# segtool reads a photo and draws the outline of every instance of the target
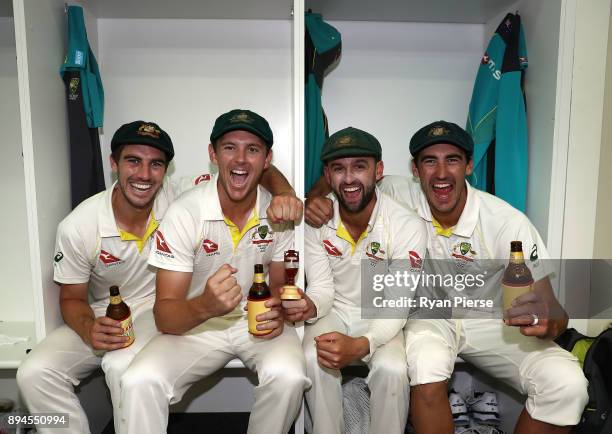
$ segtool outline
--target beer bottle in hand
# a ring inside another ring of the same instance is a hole
[[[512,241],[511,244],[509,265],[506,268],[502,279],[503,301],[503,306],[504,312],[512,306],[512,301],[519,296],[532,290],[534,282],[532,275],[529,269],[525,264],[521,241]]]
[[[122,335],[128,337],[128,341],[125,342],[124,347],[126,347],[132,344],[135,338],[134,333],[130,308],[127,305],[122,299],[119,290],[118,286],[110,286],[110,302],[106,311],[106,316],[110,318],[121,322],[120,326],[123,331]]]
[[[258,315],[270,311],[271,309],[265,306],[265,302],[271,298],[271,294],[268,286],[265,281],[263,268],[263,264],[255,264],[254,269],[254,274],[253,283],[249,291],[247,299],[248,321],[248,327],[251,334],[260,336],[265,335],[271,332],[271,330],[257,330],[256,325],[268,321],[257,322],[256,317]]]

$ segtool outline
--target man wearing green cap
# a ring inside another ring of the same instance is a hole
[[[173,145],[169,135],[154,122],[136,121],[119,127],[111,142],[111,167],[118,180],[108,189],[84,201],[63,220],[58,227],[54,263],[54,279],[60,286],[60,307],[65,324],[48,335],[26,358],[18,370],[17,379],[23,397],[30,412],[56,412],[69,414],[69,427],[67,432],[89,433],[87,417],[74,392],[74,386],[101,366],[104,372],[113,403],[115,421],[118,422],[119,379],[137,352],[157,333],[152,313],[154,298],[154,274],[146,264],[153,240],[152,235],[163,218],[167,207],[176,195],[175,189],[164,177],[168,165],[174,155]],[[131,307],[135,341],[125,349],[126,338],[119,322],[105,316],[111,284],[119,286],[122,298]],[[46,432],[46,428],[38,428],[38,432]]]
[[[362,276],[363,269],[380,275],[406,271],[411,274],[419,274],[426,247],[426,236],[424,224],[415,214],[411,213],[378,190],[375,183],[384,175],[380,144],[375,137],[364,131],[351,127],[335,132],[324,144],[320,159],[324,162],[324,175],[333,192],[327,196],[333,205],[333,218],[319,229],[307,226],[305,230],[305,270],[308,287],[301,301],[284,303],[289,320],[303,320],[307,322],[303,342],[308,376],[312,382],[312,388],[305,393],[315,433],[345,433],[342,405],[341,368],[353,362],[364,360],[370,369],[367,381],[371,393],[369,433],[403,433],[407,421],[409,390],[403,332],[406,317],[397,315],[384,319],[374,316],[370,319],[364,319],[364,308],[372,307],[365,301],[373,290]],[[408,290],[403,295],[411,296],[412,292]]]
[[[417,433],[449,434],[453,433],[453,415],[447,399],[447,383],[453,371],[454,361],[458,355],[495,378],[500,379],[527,396],[526,406],[518,420],[514,433],[568,433],[577,422],[587,401],[586,380],[574,356],[551,342],[567,325],[567,315],[554,296],[548,276],[550,272],[545,260],[549,257],[541,238],[526,216],[498,198],[473,188],[464,180],[473,171],[473,140],[459,125],[439,120],[426,126],[415,133],[410,142],[413,174],[418,181],[402,177],[386,177],[379,187],[408,207],[414,209],[427,224],[428,234],[428,272],[448,272],[448,267],[461,270],[471,270],[488,276],[482,293],[499,299],[501,279],[508,261],[510,241],[520,241],[530,254],[527,263],[535,280],[534,290],[516,299],[511,308],[504,312],[504,319],[476,318],[477,311],[466,312],[465,319],[410,319],[405,327],[406,349],[411,388],[411,419]],[[473,417],[492,423],[499,423],[495,401],[483,402],[484,395],[472,398]],[[326,205],[319,199],[320,212]]]
[[[210,137],[209,158],[218,168],[218,174],[183,195],[171,205],[156,235],[156,245],[149,257],[149,264],[157,268],[155,314],[156,325],[163,334],[156,337],[140,352],[122,378],[122,433],[166,433],[170,403],[178,402],[193,383],[215,372],[236,357],[257,373],[259,381],[249,422],[248,433],[283,434],[288,431],[299,410],[304,389],[309,385],[299,339],[294,328],[284,325],[277,289],[284,283],[284,252],[292,247],[294,235],[290,225],[275,225],[265,217],[265,211],[271,199],[270,194],[257,186],[263,173],[269,167],[272,156],[273,135],[267,121],[256,113],[246,110],[233,110],[217,118]],[[262,264],[268,275],[272,298],[266,302],[269,311],[258,315],[258,330],[266,334],[249,334],[245,309],[246,296],[253,280],[254,264]]]

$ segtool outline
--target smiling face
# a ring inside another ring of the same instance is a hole
[[[264,141],[259,137],[249,132],[241,130],[237,130],[226,133],[218,139],[215,145],[209,144],[209,152],[210,160],[219,167],[219,193],[222,204],[227,199],[235,204],[255,199],[257,186],[265,169],[269,167],[272,156],[272,151],[268,149]]]
[[[465,184],[465,177],[471,174],[473,169],[473,159],[468,162],[465,152],[460,148],[451,144],[442,143],[430,146],[420,151],[412,162],[413,174],[420,179],[422,189],[426,196],[433,215],[438,221],[450,222],[454,226],[458,221],[464,208],[467,197],[467,188]]]
[[[112,155],[110,160],[112,171],[116,173],[118,179],[117,183],[120,193],[120,200],[135,208],[140,209],[151,207],[157,194],[163,183],[163,178],[166,172],[166,164],[167,158],[165,153],[158,149],[147,145],[127,144],[122,146],[117,162]]]
[[[357,213],[363,210],[372,200],[374,196],[376,182],[382,178],[383,169],[383,165],[382,161],[376,162],[373,157],[347,157],[333,160],[327,163],[324,168],[324,174],[334,193],[338,199],[340,206],[346,211],[352,213]]]

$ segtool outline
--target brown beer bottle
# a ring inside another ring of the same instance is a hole
[[[257,315],[270,311],[271,309],[265,306],[265,302],[271,298],[271,294],[267,283],[265,282],[263,266],[262,264],[255,264],[254,269],[254,274],[253,283],[249,291],[247,299],[248,323],[249,332],[254,335],[265,335],[271,332],[271,330],[257,330],[256,326],[260,323],[256,319]]]
[[[521,241],[511,241],[510,258],[509,263],[504,272],[502,280],[503,300],[504,311],[512,306],[512,301],[519,296],[533,289],[534,281],[530,270],[525,264]]]
[[[121,322],[120,326],[123,331],[122,335],[129,337],[128,341],[125,342],[124,347],[131,345],[135,339],[130,308],[128,306],[122,299],[119,290],[118,286],[111,286],[109,290],[110,292],[110,302],[106,311],[106,316],[110,318]]]

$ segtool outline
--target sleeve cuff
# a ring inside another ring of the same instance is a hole
[[[362,336],[368,339],[369,345],[369,353],[361,359],[364,363],[368,363],[373,355],[377,347],[374,342],[374,340],[371,333],[367,332]]]

